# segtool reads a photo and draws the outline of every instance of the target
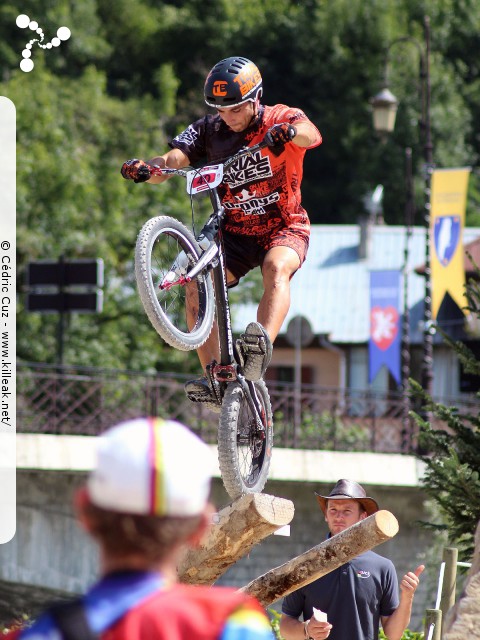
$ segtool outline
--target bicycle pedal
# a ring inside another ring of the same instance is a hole
[[[211,392],[212,396],[218,404],[220,406],[222,402],[222,395],[221,391],[220,382],[216,378],[216,370],[219,366],[216,361],[212,361],[214,362],[206,367],[206,376],[207,382]]]
[[[237,376],[236,374],[235,365],[217,365],[214,367],[213,374],[214,380],[218,382],[229,382],[235,380]]]

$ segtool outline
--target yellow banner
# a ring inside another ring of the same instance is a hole
[[[433,171],[431,187],[431,210],[430,233],[432,303],[432,318],[436,319],[441,304],[447,291],[463,313],[468,314],[466,307],[463,235],[463,230],[465,223],[465,217],[467,190],[470,167],[455,169],[439,169]]]

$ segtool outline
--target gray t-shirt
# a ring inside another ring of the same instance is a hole
[[[391,561],[369,550],[319,579],[285,597],[282,607],[282,613],[298,619],[302,614],[304,620],[310,619],[313,614],[313,607],[326,612],[332,627],[328,640],[377,640],[379,631],[380,617],[390,616],[399,605],[398,581],[394,565]]]

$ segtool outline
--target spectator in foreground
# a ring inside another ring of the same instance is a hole
[[[4,637],[37,640],[81,639],[124,640],[273,640],[273,633],[265,612],[256,600],[231,588],[182,585],[177,582],[176,566],[185,549],[199,544],[210,525],[214,510],[209,501],[212,461],[208,447],[182,424],[168,420],[143,418],[125,422],[113,427],[98,438],[97,460],[85,486],[78,491],[75,502],[79,522],[99,546],[101,579],[81,597],[71,602],[58,604],[46,610],[30,627],[10,632]]]

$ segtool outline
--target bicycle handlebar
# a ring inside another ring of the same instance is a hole
[[[229,157],[221,159],[215,162],[215,164],[223,164],[225,169],[229,167],[236,159],[244,155],[249,155],[259,150],[268,146],[265,140],[262,141],[251,147],[243,147],[235,154]],[[177,169],[165,167],[163,168],[155,165],[151,167],[151,176],[179,175],[185,178],[189,172],[196,169]],[[212,164],[208,162],[205,166]],[[197,169],[201,169],[203,167],[198,167]]]

